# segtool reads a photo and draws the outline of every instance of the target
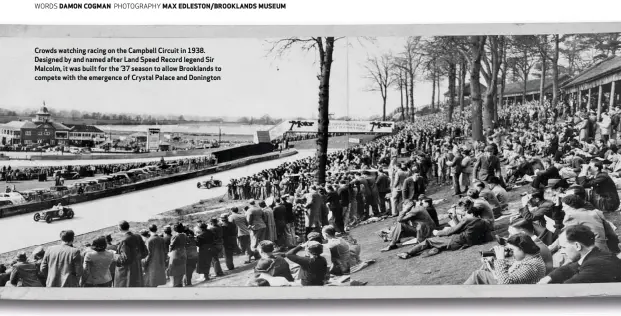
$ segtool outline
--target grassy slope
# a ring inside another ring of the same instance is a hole
[[[416,257],[406,260],[399,259],[396,255],[412,246],[408,246],[381,254],[380,249],[387,245],[378,235],[379,231],[390,226],[396,220],[391,219],[384,221],[356,227],[352,230],[352,234],[363,247],[362,252],[362,259],[376,259],[376,263],[355,274],[355,280],[368,281],[368,285],[458,285],[463,283],[473,271],[479,268],[481,264],[479,251],[488,250],[496,243],[492,242],[484,245],[474,246],[464,250],[443,252],[435,256],[424,258]],[[445,214],[448,208],[458,200],[452,193],[450,186],[428,188],[429,196],[435,200],[442,199],[447,199],[436,206],[440,218]],[[510,210],[514,210],[520,207],[520,193],[525,192],[530,186],[526,185],[509,191]],[[509,219],[506,217],[496,221],[496,234],[506,235]],[[617,227],[617,234],[621,233],[621,217],[618,211],[613,214],[606,214],[607,219],[613,222]]]

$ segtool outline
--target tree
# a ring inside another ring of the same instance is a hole
[[[559,42],[562,43],[562,47],[559,48],[559,52],[562,57],[567,61],[567,67],[568,73],[572,76],[585,69],[586,64],[583,58],[583,53],[588,48],[583,39],[580,35],[569,34],[565,34],[560,37]]]
[[[594,62],[603,60],[609,57],[616,56],[616,54],[621,48],[621,33],[594,33],[592,34],[587,34],[581,35],[584,44],[588,47],[592,47],[596,52],[592,58]]]
[[[460,73],[459,74],[459,99],[460,111],[464,113],[465,107],[465,92],[464,94],[465,86],[465,82],[468,69],[468,64],[466,60],[462,55],[459,62]]]
[[[440,109],[440,94],[441,96],[440,84],[442,76],[446,74],[448,78],[449,101],[447,107],[447,122],[451,122],[453,111],[455,105],[457,72],[457,64],[461,62],[463,58],[457,51],[457,45],[463,45],[463,38],[448,36],[435,37],[426,42],[423,50],[427,57],[427,71],[431,76],[434,87],[437,85],[437,102],[434,102],[432,92],[432,110],[434,107],[434,103],[437,104],[437,108]]]
[[[404,50],[398,58],[399,62],[397,64],[403,67],[406,77],[406,84],[409,85],[408,90],[409,93],[408,98],[410,109],[410,120],[413,121],[415,112],[414,101],[414,85],[418,71],[423,61],[424,55],[420,53],[423,43],[420,36],[415,37],[407,37]]]
[[[547,62],[551,63],[553,90],[552,102],[550,103],[554,106],[556,106],[558,102],[560,71],[567,72],[567,69],[561,67],[559,64],[560,55],[562,51],[559,44],[565,39],[558,34],[553,35],[543,35],[537,37],[537,45],[542,62],[538,66],[541,72],[540,75],[541,80],[540,89],[540,99],[542,104],[543,100],[545,81],[547,78],[546,74],[547,66]],[[577,56],[573,56],[574,60]]]
[[[316,174],[316,182],[324,185],[327,165],[328,133],[329,119],[329,92],[331,69],[333,59],[334,45],[337,38],[333,37],[317,37],[303,38],[294,37],[273,41],[270,52],[276,52],[279,56],[296,46],[298,46],[307,51],[314,50],[317,52],[319,59],[319,72],[317,76],[319,83],[319,104],[318,108],[319,116],[317,147],[316,157],[318,166]]]
[[[400,102],[401,120],[406,120],[406,115],[404,105],[404,88],[406,87],[404,75],[403,68],[395,64],[395,60],[394,55],[392,59],[393,63],[391,69],[393,80],[396,84],[396,88],[400,91]]]
[[[368,89],[371,91],[380,91],[383,103],[382,112],[382,120],[386,121],[386,105],[388,89],[394,82],[394,78],[391,74],[391,67],[393,64],[391,54],[384,54],[379,57],[367,57],[366,65],[364,67],[366,71],[366,78],[371,81],[371,85]]]
[[[481,68],[481,73],[486,81],[487,87],[485,95],[485,99],[482,111],[482,118],[483,128],[485,129],[493,127],[493,121],[498,117],[495,104],[497,99],[496,97],[498,82],[498,76],[503,59],[504,61],[505,45],[505,36],[487,36],[486,52],[482,56],[482,60],[485,67]],[[471,86],[473,83],[471,80]]]
[[[184,117],[185,116],[181,115],[176,119],[179,121],[185,121]]]
[[[514,67],[513,72],[523,83],[522,103],[526,102],[526,85],[530,73],[536,62],[535,56],[537,52],[536,48],[537,40],[536,36],[532,35],[521,35],[512,37],[512,61],[511,63]]]
[[[470,91],[472,106],[472,136],[473,140],[478,141],[484,140],[482,126],[483,126],[482,117],[482,104],[480,86],[481,60],[485,52],[485,44],[488,36],[468,36],[466,43],[460,43],[456,46],[458,50],[467,61],[470,74]]]

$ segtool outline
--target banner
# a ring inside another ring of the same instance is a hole
[[[161,132],[159,128],[148,128],[147,139],[147,150],[157,150],[159,147],[160,142]]]
[[[329,133],[368,133],[372,134],[377,133],[393,133],[394,122],[388,121],[343,121],[335,120],[329,122]],[[318,120],[286,120],[269,130],[270,135],[272,139],[276,138],[287,132],[298,133],[316,133],[318,129]]]

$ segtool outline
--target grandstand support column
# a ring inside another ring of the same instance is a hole
[[[592,88],[589,88],[588,91],[587,102],[587,106],[586,107],[588,113],[591,109],[591,102]]]
[[[577,102],[577,107],[576,112],[581,111],[582,109],[582,92],[578,87],[577,97],[578,95]]]
[[[614,104],[615,96],[615,82],[614,79],[611,83],[611,88],[609,104],[609,110],[613,108]]]
[[[598,101],[597,114],[597,119],[599,122],[599,120],[601,116],[602,98],[603,90],[603,86],[601,85],[599,85],[598,94],[598,98],[597,103]]]

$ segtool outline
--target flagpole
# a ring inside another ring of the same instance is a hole
[[[349,120],[349,118],[349,87],[349,39],[350,38],[346,37],[346,115]],[[349,148],[350,140],[349,126],[350,125],[346,124],[347,134],[347,148]]]

